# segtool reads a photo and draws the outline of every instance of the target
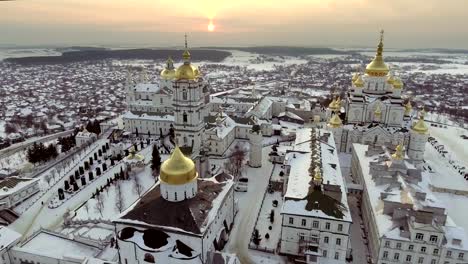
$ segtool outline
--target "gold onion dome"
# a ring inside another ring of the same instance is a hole
[[[380,77],[385,76],[389,73],[389,68],[385,63],[383,59],[383,31],[381,31],[381,35],[379,44],[378,45],[376,56],[374,58],[367,66],[365,71],[369,76]]]
[[[398,160],[403,160],[404,158],[404,149],[402,144],[398,144],[400,145],[397,145],[395,153],[391,155],[393,159]]]
[[[321,182],[323,178],[321,174],[320,168],[318,167],[316,167],[315,170],[314,177],[313,175],[313,180],[316,182]]]
[[[403,87],[403,83],[400,78],[395,78],[394,83],[393,81],[393,85],[394,89],[402,89]]]
[[[380,105],[377,105],[376,110],[375,108],[374,114],[377,116],[381,116],[382,113]]]
[[[171,155],[161,166],[160,176],[160,180],[165,183],[172,185],[182,185],[190,182],[197,179],[198,175],[194,162],[189,158],[185,156],[181,151],[177,145],[176,147]]]
[[[342,126],[342,121],[340,117],[335,113],[330,119],[328,123],[328,126],[332,128],[338,128]]]
[[[168,58],[167,62],[166,60],[166,65],[165,69],[162,70],[160,75],[162,79],[167,80],[171,80],[175,78],[176,71],[173,66],[173,60],[170,58]]]
[[[410,100],[407,100],[409,101],[405,104],[404,108],[405,106],[405,115],[409,115],[412,109],[412,106]]]
[[[387,83],[391,85],[393,85],[395,81],[395,77],[391,74],[390,73],[387,79]]]
[[[357,79],[354,81],[354,85],[359,88],[365,87],[364,86],[364,82],[361,75],[359,75]]]
[[[357,72],[355,72],[352,77],[352,82],[354,83],[356,81],[360,74]]]
[[[420,134],[427,134],[428,132],[428,128],[426,124],[425,123],[424,118],[424,114],[421,114],[418,120],[419,121],[416,121],[411,129],[416,132]]]

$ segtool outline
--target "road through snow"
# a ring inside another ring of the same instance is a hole
[[[239,259],[242,264],[255,264],[249,254],[248,246],[258,213],[260,209],[264,194],[267,188],[268,184],[273,168],[273,164],[268,159],[268,154],[271,150],[270,146],[263,148],[262,157],[262,168],[246,168],[246,174],[249,179],[249,186],[248,192],[244,193],[236,192],[236,198],[238,198],[239,209],[231,235],[227,246],[226,251],[230,253],[236,253]]]

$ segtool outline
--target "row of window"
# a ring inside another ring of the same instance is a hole
[[[327,250],[323,250],[322,256],[325,258],[329,257],[328,256],[328,254]],[[335,252],[334,257],[334,259],[338,260],[340,256],[339,252]]]
[[[394,253],[393,259],[395,260],[399,260],[400,254],[400,253],[396,252],[398,253]],[[388,251],[384,251],[383,254],[383,259],[388,259]],[[463,254],[462,252],[458,254],[458,259],[463,260],[464,258],[464,252]],[[451,258],[452,256],[452,251],[447,251],[446,257]],[[439,253],[439,249],[434,249],[433,253],[434,255],[438,255]],[[406,261],[411,261],[412,256],[407,254]],[[418,262],[419,263],[423,263],[424,259],[424,257],[419,257]],[[426,248],[425,247],[421,247],[425,249],[420,251],[424,253],[426,252]],[[436,260],[434,258],[432,261],[431,259],[431,264],[434,264]]]
[[[319,229],[320,225],[319,221],[314,220],[312,223],[312,228],[317,229]],[[329,222],[325,222],[325,224],[324,229],[329,230],[331,229],[331,223]],[[343,232],[343,224],[338,224],[337,227],[337,231],[341,232],[342,230]],[[305,227],[307,223],[307,220],[305,219],[301,219],[301,226],[303,226]],[[294,224],[294,219],[293,217],[289,217],[289,224]]]
[[[319,239],[317,235],[313,235],[310,237],[308,237],[308,240],[311,242],[319,244]],[[342,239],[340,238],[336,238],[335,243],[337,245],[341,245],[342,243]],[[305,238],[304,234],[299,234],[299,240],[304,242]],[[328,236],[324,236],[324,242],[325,244],[329,244],[329,238]]]

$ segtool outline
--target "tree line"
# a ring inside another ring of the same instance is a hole
[[[57,157],[58,155],[57,147],[56,145],[52,143],[46,146],[42,143],[42,142],[38,144],[36,141],[32,146],[27,149],[27,152],[26,156],[29,162],[35,164],[43,162],[46,162]]]

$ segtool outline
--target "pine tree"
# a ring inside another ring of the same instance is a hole
[[[254,244],[258,246],[260,244],[261,238],[260,234],[259,233],[258,229],[255,229],[253,233],[253,235],[252,239]]]

